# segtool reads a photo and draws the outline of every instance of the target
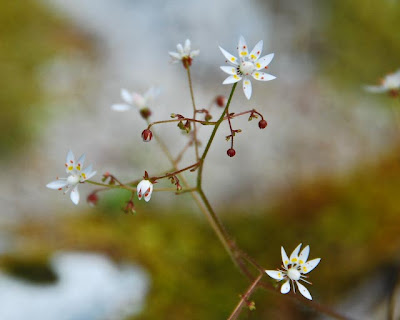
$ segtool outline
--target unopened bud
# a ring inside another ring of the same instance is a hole
[[[142,138],[144,142],[148,142],[151,141],[153,135],[151,131],[152,130],[146,129],[142,132]]]
[[[205,116],[205,121],[210,121],[212,118],[211,114],[207,113]]]
[[[96,206],[99,199],[96,193],[92,193],[87,196],[87,201],[89,205],[93,207]]]
[[[146,107],[141,109],[140,108],[140,112],[141,116],[145,119],[148,119],[151,115],[152,113],[150,109]]]
[[[267,121],[263,119],[264,120],[260,120],[258,124],[258,125],[260,129],[265,129],[267,126]]]
[[[227,150],[227,155],[230,157],[234,157],[236,153],[236,151],[232,148],[231,148]]]
[[[123,210],[126,213],[132,213],[132,214],[136,213],[136,210],[134,204],[132,200],[130,200],[130,202],[129,200]]]
[[[173,118],[177,117],[176,116],[176,114],[175,113],[171,113],[170,117]]]
[[[399,90],[393,89],[389,91],[389,96],[395,98],[399,96]]]
[[[217,106],[221,107],[225,107],[226,105],[226,101],[227,103],[226,97],[222,95],[220,95],[215,98],[215,102],[217,105]]]

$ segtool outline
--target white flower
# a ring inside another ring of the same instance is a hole
[[[143,196],[145,198],[143,199],[147,202],[150,200],[153,189],[153,185],[149,180],[145,179],[144,178],[137,186],[137,195],[139,200],[141,200]]]
[[[179,43],[177,46],[177,51],[179,52],[169,52],[169,54],[172,58],[172,63],[177,63],[182,61],[186,69],[186,63],[190,66],[194,57],[199,55],[200,51],[201,50],[195,50],[191,51],[191,43],[189,39],[186,39],[184,46],[183,46]]]
[[[381,85],[377,86],[373,86],[369,85],[364,87],[367,91],[375,93],[380,93],[388,91],[396,91],[400,89],[400,69],[394,73],[386,75],[381,81]]]
[[[255,79],[261,81],[269,81],[275,79],[276,77],[267,73],[259,71],[267,68],[274,56],[274,53],[269,54],[259,58],[262,52],[263,42],[262,40],[257,43],[252,51],[249,53],[245,40],[242,35],[239,37],[238,50],[239,59],[232,55],[222,48],[219,47],[223,55],[225,56],[227,60],[232,66],[221,66],[222,71],[230,75],[229,77],[224,80],[223,84],[228,84],[235,83],[243,79],[243,87],[244,93],[247,99],[250,99],[252,92],[252,85],[249,76],[251,76]]]
[[[296,248],[292,253],[289,259],[283,247],[281,247],[281,252],[284,270],[280,270],[276,271],[272,270],[264,270],[268,275],[273,278],[280,281],[282,280],[286,280],[281,287],[281,293],[285,294],[290,291],[290,281],[293,287],[293,291],[295,292],[295,282],[301,294],[307,299],[312,300],[310,293],[305,286],[299,283],[300,280],[310,284],[312,284],[304,279],[308,277],[304,275],[312,271],[319,263],[321,259],[317,258],[309,261],[307,261],[309,254],[310,250],[308,245],[299,253],[302,244],[299,244]]]
[[[73,154],[70,149],[67,154],[66,161],[65,165],[68,176],[67,178],[58,178],[54,181],[47,184],[46,187],[51,189],[64,190],[64,194],[71,190],[70,197],[74,204],[79,204],[79,198],[78,184],[83,182],[89,179],[95,175],[97,171],[92,171],[92,165],[89,165],[87,168],[83,169],[83,164],[85,159],[85,155],[82,155],[76,162]]]
[[[130,110],[132,106],[136,106],[140,110],[148,108],[150,102],[151,102],[159,95],[160,91],[159,88],[151,87],[142,95],[135,92],[130,93],[127,89],[121,89],[121,98],[125,103],[118,104],[114,104],[111,106],[112,110],[121,112],[125,111]]]

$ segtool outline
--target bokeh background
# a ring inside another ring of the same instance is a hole
[[[259,131],[257,122],[237,119],[233,125],[243,131],[235,140],[237,156],[227,158],[227,126],[222,126],[208,157],[204,173],[204,184],[207,195],[235,241],[266,268],[273,269],[280,265],[280,245],[291,252],[298,243],[310,244],[312,257],[322,257],[322,263],[311,274],[312,285],[309,289],[315,300],[358,319],[386,319],[399,272],[400,224],[399,99],[367,93],[361,88],[400,68],[400,1],[344,0],[199,1],[69,0],[18,0],[0,2],[0,145],[1,151],[0,208],[0,318],[5,320],[156,319],[226,319],[249,284],[233,265],[213,232],[188,195],[156,193],[148,204],[137,203],[137,215],[126,215],[121,210],[130,195],[121,191],[102,194],[96,208],[90,208],[83,199],[94,189],[89,185],[81,186],[82,202],[76,207],[67,197],[44,186],[63,172],[63,162],[69,148],[77,155],[84,153],[98,172],[97,180],[108,170],[124,181],[139,179],[146,169],[151,175],[170,168],[156,143],[142,144],[140,134],[146,125],[135,110],[122,114],[111,111],[110,104],[120,102],[119,91],[121,87],[142,93],[150,86],[161,87],[161,94],[152,107],[154,120],[167,119],[170,113],[191,113],[191,103],[184,68],[171,64],[167,53],[189,37],[193,47],[202,51],[191,67],[198,106],[208,107],[216,95],[229,93],[230,87],[221,84],[225,76],[218,68],[225,63],[217,45],[234,52],[239,35],[244,35],[250,48],[260,39],[264,40],[264,53],[276,53],[268,71],[278,79],[267,83],[253,83],[253,98],[247,102],[241,90],[236,91],[231,110],[235,112],[256,108],[264,114],[269,124],[266,130]],[[322,315],[281,295],[259,290],[253,296],[257,310],[243,312],[241,319],[323,319]],[[174,125],[156,127],[173,154],[179,152],[187,140]],[[209,128],[201,128],[200,137],[205,142],[210,132]],[[191,163],[193,153],[190,149],[181,166]]]

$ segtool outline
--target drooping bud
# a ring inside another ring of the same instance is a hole
[[[87,201],[89,205],[89,206],[93,207],[96,206],[99,199],[96,193],[92,193],[87,196]]]
[[[220,95],[216,97],[215,100],[216,105],[220,107],[225,107],[227,102],[227,100],[225,96],[221,95]]]
[[[227,155],[230,157],[234,157],[236,153],[236,151],[232,148],[231,148],[227,150]]]
[[[130,200],[130,202],[129,200],[123,210],[126,213],[130,213],[135,214],[136,212],[136,210],[134,204],[132,200]]]
[[[205,121],[207,121],[207,122],[211,120],[212,119],[212,115],[208,113],[205,115]]]
[[[146,107],[141,109],[140,108],[140,112],[141,116],[145,119],[148,119],[151,115],[152,113],[150,109]]]
[[[142,138],[144,142],[148,142],[151,141],[153,135],[151,131],[152,130],[146,129],[142,132]]]
[[[267,121],[263,119],[264,120],[260,120],[258,124],[258,125],[260,129],[265,129],[267,126]]]

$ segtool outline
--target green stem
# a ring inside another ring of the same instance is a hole
[[[191,97],[193,109],[193,119],[197,118],[196,117],[196,107],[194,95],[193,91],[193,87],[191,78],[190,67],[188,64],[186,68],[187,72],[188,80]],[[200,160],[199,159],[199,150],[197,138],[197,132],[196,123],[193,123],[193,135],[195,150],[196,161]]]

